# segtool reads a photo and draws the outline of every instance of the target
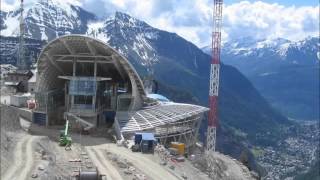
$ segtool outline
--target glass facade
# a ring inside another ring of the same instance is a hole
[[[78,77],[78,78],[70,80],[69,87],[69,94],[72,95],[77,95],[90,96],[94,96],[96,93],[97,83],[95,79],[96,78],[90,77]]]

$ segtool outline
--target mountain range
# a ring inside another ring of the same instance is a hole
[[[224,43],[222,50],[222,62],[235,67],[247,77],[272,106],[279,110],[289,118],[299,120],[319,120],[319,70],[320,56],[319,45],[320,47],[319,37],[311,37],[298,41],[291,41],[286,39],[280,38],[265,40],[256,40],[248,37],[234,40]],[[202,48],[205,53],[210,54],[210,49],[208,45],[207,47]]]
[[[37,40],[40,47],[43,41],[49,41],[61,35],[70,34],[85,34],[101,40],[110,45],[127,58],[137,70],[142,78],[147,77],[153,70],[155,79],[160,83],[159,92],[171,99],[180,102],[190,102],[208,106],[209,65],[211,57],[196,46],[178,35],[152,27],[146,23],[121,12],[117,12],[105,18],[99,18],[93,14],[77,6],[62,4],[58,1],[42,0],[25,9],[26,36],[30,40]],[[282,127],[293,123],[270,105],[246,77],[234,67],[226,64],[221,64],[221,82],[219,100],[219,112],[220,126],[218,130],[218,150],[237,158],[245,148],[249,149],[256,144],[264,146],[271,146],[276,142],[280,135]],[[19,10],[7,12],[1,11],[1,36],[16,36],[18,31],[18,24]],[[1,38],[1,48],[6,51],[7,60],[11,52],[16,48],[5,48],[5,38]],[[206,122],[205,120],[200,132],[204,135]],[[257,170],[257,166],[253,160],[250,164]],[[1,57],[1,63],[14,63],[5,61]],[[248,158],[254,159],[252,155]]]

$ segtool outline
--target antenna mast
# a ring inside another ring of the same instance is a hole
[[[27,66],[26,68],[25,55],[25,48],[24,50],[25,44],[24,38],[25,32],[25,24],[23,15],[24,11],[23,0],[21,0],[20,9],[20,22],[19,43],[19,53],[18,57],[17,66],[19,70],[26,70]]]
[[[208,117],[207,141],[206,148],[208,154],[212,154],[215,150],[216,144],[216,130],[218,123],[218,118],[217,114],[219,83],[220,60],[221,42],[221,36],[222,16],[222,12],[223,0],[214,0],[213,15],[213,21],[212,44],[212,55],[210,75],[209,96],[209,103],[210,109]]]

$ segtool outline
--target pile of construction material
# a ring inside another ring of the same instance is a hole
[[[158,154],[162,161],[161,164],[165,165],[168,161],[179,162],[183,162],[185,161],[185,157],[187,157],[187,155],[185,152],[185,145],[184,143],[176,142],[171,142],[170,146],[167,150],[164,146],[160,145],[157,145],[155,149],[155,150]]]

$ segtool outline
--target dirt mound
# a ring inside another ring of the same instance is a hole
[[[198,159],[194,162],[196,167],[203,171],[206,171],[207,174],[211,173],[213,175],[213,179],[228,180],[253,180],[257,179],[252,172],[249,171],[245,166],[235,159],[232,158],[226,155],[216,152],[214,152],[213,157],[214,161],[213,162],[213,170],[208,168],[206,160],[209,159],[205,156],[204,156]]]
[[[0,105],[1,115],[1,129],[5,130],[6,131],[14,131],[21,130],[20,124],[19,121],[19,113],[17,113],[17,108],[16,108],[9,106],[4,105]]]
[[[1,116],[0,120],[1,132],[0,155],[1,153],[1,174],[6,171],[11,164],[14,157],[13,153],[14,149],[17,144],[22,138],[26,133],[24,132],[23,131],[20,125],[19,119],[20,113],[17,113],[17,108],[12,107],[4,105],[0,105]]]

